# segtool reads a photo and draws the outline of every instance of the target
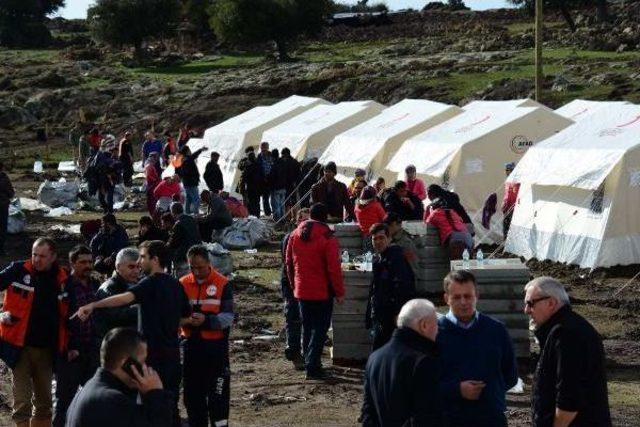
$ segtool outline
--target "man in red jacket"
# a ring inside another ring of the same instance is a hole
[[[299,300],[303,329],[303,347],[307,379],[324,379],[328,376],[321,366],[321,357],[331,320],[334,298],[339,305],[344,299],[344,286],[339,255],[338,241],[326,223],[328,215],[327,207],[323,204],[317,203],[310,208],[310,220],[304,221],[291,233],[286,251],[286,266],[289,283],[293,284],[294,297]]]

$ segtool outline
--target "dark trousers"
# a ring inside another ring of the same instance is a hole
[[[252,192],[247,192],[246,197],[245,205],[249,212],[249,214],[258,218],[260,217],[260,194]]]
[[[508,213],[504,214],[503,223],[503,238],[506,240],[510,227],[513,215],[513,210],[510,210]]]
[[[131,187],[133,182],[132,177],[134,172],[132,164],[128,163],[124,164],[123,162],[123,182],[126,187]]]
[[[262,192],[261,196],[262,200],[262,204],[265,215],[267,216],[271,215],[272,211],[271,208],[271,204],[270,200],[271,192],[270,190],[266,190]]]
[[[386,319],[382,320],[373,320],[373,339],[372,350],[376,350],[386,344],[390,340],[394,330],[395,330],[393,319]]]
[[[330,327],[333,308],[333,298],[328,300],[318,301],[301,300],[299,301],[303,327],[303,348],[305,360],[305,369],[308,374],[316,374],[321,367],[321,358],[329,327]]]
[[[147,359],[146,364],[156,370],[163,384],[163,389],[172,394],[173,404],[173,412],[174,416],[173,425],[177,427],[181,426],[178,408],[179,393],[181,377],[181,369],[179,348],[174,349],[165,349],[160,355],[157,351],[153,354],[150,354]]]
[[[99,201],[104,213],[113,213],[114,187],[112,186],[108,186],[100,189],[98,195]]]
[[[67,410],[79,387],[82,386],[93,376],[99,365],[98,360],[98,354],[93,351],[81,351],[78,357],[70,361],[65,357],[61,357],[57,362],[55,375],[56,379],[55,402],[55,406],[53,420],[53,427],[64,427],[66,420]]]
[[[297,354],[301,354],[301,341],[302,325],[300,311],[300,307],[298,301],[295,297],[287,279],[283,278],[281,281],[281,287],[283,302],[283,309],[285,318],[286,344],[285,355],[287,359],[291,359]]]
[[[216,340],[192,339],[184,341],[184,366],[183,370],[184,388],[184,404],[187,411],[189,427],[201,427],[225,425],[229,417],[230,399],[230,375],[228,345],[228,339]]]
[[[3,252],[5,248],[5,244],[8,224],[8,215],[9,205],[0,204],[0,252]]]

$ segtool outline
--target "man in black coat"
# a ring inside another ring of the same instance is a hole
[[[373,329],[373,350],[378,349],[388,342],[396,326],[396,318],[403,305],[415,296],[415,278],[412,268],[405,258],[403,249],[396,245],[390,245],[391,240],[388,226],[384,224],[376,224],[371,227],[370,234],[376,254],[373,264],[373,275],[370,287],[366,323],[367,329]]]
[[[8,224],[8,214],[10,202],[15,194],[13,187],[9,178],[4,169],[4,164],[0,161],[0,255],[4,255],[5,251],[4,247]]]
[[[424,215],[424,208],[421,200],[412,193],[408,191],[406,183],[403,181],[397,181],[392,191],[388,192],[384,200],[384,208],[387,213],[393,212],[397,214],[402,221],[413,220],[422,220]]]
[[[238,168],[241,172],[241,174],[237,189],[237,192],[243,196],[243,201],[249,212],[249,214],[259,218],[260,216],[260,197],[262,190],[262,174],[260,166],[257,161],[253,147],[246,147],[245,152],[246,156],[238,163]]]
[[[423,299],[413,299],[403,306],[398,317],[397,326],[390,341],[370,355],[366,367],[364,383],[364,397],[361,417],[364,427],[380,427],[421,426],[438,427],[443,425],[439,389],[439,358],[435,342],[438,331],[436,309],[430,301]]]
[[[183,146],[179,152],[183,158],[181,166],[175,169],[176,174],[180,176],[184,187],[186,196],[185,207],[186,213],[194,215],[198,214],[200,202],[199,193],[200,174],[196,163],[198,158],[201,153],[207,150],[207,147],[203,147],[192,153],[188,146]]]
[[[525,288],[525,311],[531,318],[536,326],[535,334],[540,344],[541,352],[534,376],[532,396],[532,427],[555,427],[559,426],[584,427],[608,427],[612,426],[609,408],[603,344],[598,333],[588,321],[572,310],[568,296],[562,284],[550,277],[539,277],[528,283]]]
[[[224,186],[224,182],[222,173],[218,162],[220,155],[216,152],[212,152],[211,154],[210,161],[206,164],[205,172],[203,177],[208,188],[212,192],[217,193],[221,191]]]
[[[162,382],[156,372],[145,364],[147,353],[147,345],[141,334],[134,329],[120,328],[108,332],[101,346],[102,361],[101,366],[95,374],[75,396],[67,413],[67,427],[169,427],[173,419],[171,396],[163,390]],[[131,358],[141,365],[141,371],[132,366],[128,374],[125,363]],[[142,405],[137,404],[138,393],[141,397]]]

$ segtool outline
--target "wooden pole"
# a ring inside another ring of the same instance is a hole
[[[536,0],[535,3],[535,100],[541,103],[541,96],[543,80],[543,69],[542,46],[543,39],[542,35],[543,25],[543,0]]]

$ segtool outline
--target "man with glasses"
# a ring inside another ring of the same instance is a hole
[[[477,311],[478,292],[474,275],[467,271],[451,271],[444,279],[444,299],[451,310],[439,320],[439,332],[437,338],[437,343],[441,353],[442,367],[441,388],[445,418],[451,427],[503,427],[507,427],[505,396],[507,391],[516,384],[518,376],[513,346],[506,327],[500,322]]]
[[[532,397],[532,423],[533,427],[599,426],[606,427],[611,425],[605,369],[604,350],[600,336],[590,323],[572,310],[568,295],[562,284],[550,277],[539,277],[529,282],[525,287],[525,313],[529,315],[536,327],[535,334],[540,344],[541,351],[534,377]]]

